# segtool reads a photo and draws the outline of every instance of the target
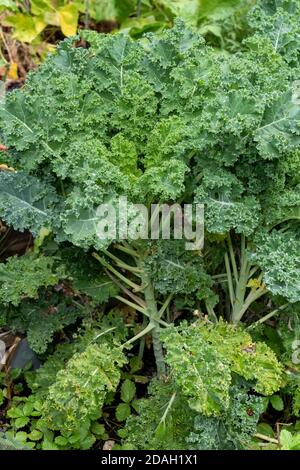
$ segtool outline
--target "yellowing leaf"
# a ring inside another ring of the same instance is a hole
[[[250,279],[247,285],[247,287],[256,288],[258,289],[263,287],[263,284],[256,278],[254,279]]]
[[[43,20],[44,19],[40,17],[37,17],[33,18],[34,23],[37,34],[38,35],[47,25],[47,23]]]
[[[38,16],[43,14],[47,11],[51,11],[53,8],[51,0],[31,0],[31,13]]]
[[[34,242],[34,250],[32,250],[36,253],[38,253],[40,248],[43,243],[45,239],[51,232],[52,231],[46,228],[47,227],[42,227],[39,232]]]
[[[18,64],[16,63],[11,63],[9,67],[8,74],[7,72],[7,77],[8,79],[17,80],[18,78]]]
[[[48,52],[52,53],[56,51],[56,46],[54,44],[46,43],[46,48]]]
[[[49,12],[45,12],[43,16],[44,21],[49,25],[60,26],[61,21],[60,17],[60,13],[57,11],[53,11]]]
[[[39,17],[32,17],[25,14],[20,13],[10,16],[5,19],[5,24],[9,26],[13,26],[14,30],[13,35],[14,38],[22,42],[31,43],[46,26],[46,23]]]
[[[10,167],[5,164],[0,164],[0,171],[7,171],[14,172],[15,170],[14,168]]]
[[[68,4],[58,9],[59,14],[60,18],[60,23],[61,29],[63,33],[66,37],[72,36],[76,34],[78,22],[78,11],[74,4]]]

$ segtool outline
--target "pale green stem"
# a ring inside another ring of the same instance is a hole
[[[268,292],[266,288],[264,287],[253,291],[251,291],[246,300],[239,310],[234,311],[234,315],[232,318],[234,323],[238,323],[241,319],[245,312],[249,309],[250,305]]]
[[[164,303],[160,309],[158,313],[158,317],[161,318],[163,314],[168,307],[170,303],[173,298],[174,294],[169,294],[169,295],[166,299]]]
[[[140,338],[143,337],[155,328],[155,324],[154,323],[150,321],[148,325],[140,332],[132,338],[122,345],[122,349],[123,348],[131,344]]]
[[[110,328],[105,331],[100,333],[93,338],[89,343],[90,344],[91,344],[95,341],[100,337],[106,334],[111,332],[112,331],[116,329],[116,327],[112,327]]]
[[[238,281],[236,288],[235,298],[234,305],[232,310],[231,319],[233,323],[237,323],[245,312],[244,308],[245,306],[244,302],[250,270],[251,266],[247,259],[247,256],[245,244],[245,238],[246,237],[242,236],[241,247],[241,266]]]
[[[252,268],[249,273],[249,279],[253,277],[252,276],[258,271],[259,268],[260,267],[256,266]]]
[[[207,301],[205,303],[206,309],[208,313],[209,319],[215,323],[218,321],[217,316],[213,308],[214,307],[211,307]]]
[[[139,349],[138,357],[141,361],[143,359],[145,346],[146,340],[145,342],[145,337],[144,335],[141,339],[139,347]],[[147,323],[147,318],[148,317],[144,316],[142,325],[143,329],[146,327]]]
[[[258,320],[248,327],[248,329],[255,327],[255,325],[261,324],[279,313],[286,308],[291,304],[287,303],[270,312]]]
[[[174,392],[170,399],[165,411],[159,423],[159,424],[156,429],[158,429],[159,426],[164,423],[166,419],[168,414],[171,409],[177,394],[178,393]]]
[[[116,262],[117,266],[121,268],[129,271],[135,273],[141,273],[141,271],[139,267],[129,265],[123,261],[119,259],[119,258],[108,251],[103,249],[102,252],[107,256]]]
[[[212,279],[217,279],[215,280],[220,279],[221,279],[225,278],[227,281],[227,274],[225,273],[221,274],[213,275],[212,276],[211,275]]]
[[[125,298],[118,295],[117,294],[114,298],[129,306],[138,311],[147,317],[150,318],[150,316],[146,308],[145,309],[134,303]],[[169,324],[160,319],[158,319],[157,322],[163,326],[167,327]]]
[[[133,244],[129,244],[126,240],[123,240],[122,245],[126,248],[128,249],[126,250],[131,250],[135,252],[135,257],[140,258],[141,256],[140,252],[139,251],[141,250],[137,249],[137,251],[134,246],[131,245]]]
[[[117,279],[105,268],[104,270],[107,276],[111,278],[114,283],[127,295],[136,303],[142,307],[143,308],[145,308],[145,302],[138,296],[132,293],[127,287],[123,286],[119,280]]]
[[[230,300],[232,308],[233,308],[235,299],[234,297],[234,293],[232,276],[231,271],[228,254],[226,252],[225,254],[225,264],[227,275],[229,292]]]
[[[161,321],[158,314],[156,302],[152,285],[149,280],[147,275],[145,272],[143,281],[148,284],[145,290],[145,298],[147,309],[148,314],[151,320],[155,326],[152,331],[153,350],[156,362],[158,376],[160,377],[166,375],[166,369],[162,344],[159,335],[159,324]]]
[[[144,336],[148,332],[152,331],[152,335],[153,349],[156,362],[158,376],[161,377],[166,375],[166,367],[165,365],[163,349],[159,334],[159,329],[160,325],[168,327],[169,325],[160,318],[171,301],[172,297],[171,294],[166,300],[159,311],[158,311],[152,283],[147,273],[145,272],[141,254],[137,259],[137,264],[142,282],[142,286],[135,284],[124,276],[110,264],[102,258],[97,253],[93,253],[93,255],[103,266],[117,277],[136,291],[141,289],[143,285],[143,288],[145,300],[145,308],[121,296],[116,295],[115,298],[141,313],[150,319],[149,325],[129,342],[132,342],[139,338]],[[104,253],[117,263],[121,262],[118,257],[109,253],[104,251]],[[124,243],[126,251],[128,252],[132,249]],[[126,263],[124,263],[124,269],[132,268],[130,266],[126,267]]]
[[[117,243],[117,244],[114,245],[114,247],[123,252],[127,254],[133,256],[131,257],[139,258],[139,254],[134,250],[131,248],[129,248]]]
[[[109,270],[117,277],[123,281],[124,283],[128,285],[134,289],[139,289],[140,287],[139,285],[131,281],[120,273],[107,262],[96,253],[93,253],[94,258],[98,260],[101,264]]]
[[[137,17],[140,17],[141,16],[142,0],[138,0],[137,3]]]
[[[227,238],[229,250],[230,258],[232,266],[233,273],[235,282],[237,283],[238,281],[238,273],[236,261],[234,252],[231,237],[229,233]]]
[[[146,308],[141,307],[140,305],[136,304],[125,298],[121,296],[117,295],[113,297],[129,306],[143,314],[147,316],[147,312]]]
[[[159,334],[159,325],[157,321],[155,327],[152,331],[152,338],[153,348],[155,359],[157,369],[157,373],[159,378],[166,376],[166,367],[164,357],[163,349]]]
[[[253,437],[261,439],[271,443],[277,444],[278,446],[279,442],[277,439],[273,438],[270,437],[260,433],[255,433]]]
[[[89,0],[85,0],[85,12],[84,25],[85,29],[89,29],[90,15],[90,9]]]

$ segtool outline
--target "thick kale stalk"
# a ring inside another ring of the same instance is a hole
[[[157,370],[159,376],[166,376],[166,369],[164,359],[164,355],[159,333],[160,326],[169,326],[161,318],[172,297],[167,297],[166,301],[160,310],[158,308],[153,284],[151,279],[145,268],[144,262],[145,254],[145,249],[140,250],[130,247],[125,243],[127,247],[121,244],[118,245],[119,250],[131,255],[135,261],[136,265],[130,265],[114,254],[106,250],[104,252],[107,257],[116,265],[114,266],[96,253],[94,253],[94,257],[102,264],[108,276],[113,279],[116,284],[123,292],[126,296],[115,295],[117,299],[140,312],[148,319],[148,323],[143,330],[134,337],[127,341],[126,346],[150,333],[152,334],[153,349],[156,362]],[[137,284],[129,278],[133,274],[140,279],[140,284]],[[127,271],[127,275],[121,274],[118,268]]]
[[[153,287],[148,275],[144,274],[142,278],[143,283],[146,285],[145,290],[145,296],[146,308],[149,315],[150,320],[153,324],[152,336],[153,346],[154,353],[156,362],[157,370],[159,376],[166,375],[166,370],[162,345],[160,338],[159,333],[160,326],[158,321],[160,318],[160,314],[157,308],[157,304]]]
[[[230,316],[230,320],[234,323],[238,323],[251,305],[253,303],[267,293],[268,291],[262,280],[264,274],[260,273],[258,277],[253,277],[259,269],[258,266],[253,265],[249,257],[246,246],[246,241],[245,236],[241,237],[240,249],[237,257],[233,247],[231,236],[228,233],[227,244],[228,248],[225,254],[225,263],[231,309]]]

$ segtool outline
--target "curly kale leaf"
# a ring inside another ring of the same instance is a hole
[[[215,325],[207,325],[203,323],[193,324],[188,326],[184,323],[178,327],[171,327],[161,332],[161,337],[167,351],[166,360],[170,367],[172,376],[181,393],[188,399],[189,406],[194,410],[207,416],[217,416],[230,407],[230,396],[229,391],[233,372],[253,383],[252,388],[259,393],[266,395],[270,395],[279,389],[282,379],[282,368],[272,350],[263,343],[253,343],[250,335],[240,328],[220,322]]]
[[[249,16],[249,23],[257,32],[266,36],[269,38],[275,50],[282,55],[287,62],[294,66],[298,66],[300,58],[300,51],[298,38],[300,33],[299,21],[298,20],[300,13],[300,8],[298,0],[260,0]]]
[[[256,242],[256,250],[252,256],[254,262],[259,265],[264,273],[264,281],[269,290],[276,295],[280,295],[286,298],[291,302],[296,302],[300,301],[300,246],[299,235],[295,232],[282,232],[274,230],[270,233],[264,233],[257,237]]]
[[[293,358],[293,353],[298,351],[298,343],[296,342],[300,340],[300,302],[293,304],[289,305],[280,315],[276,329],[282,341],[284,349],[284,353],[282,354],[281,359],[285,362],[290,365]]]
[[[134,190],[134,194],[139,201],[149,203],[154,200],[163,202],[166,201],[175,201],[184,193],[185,185],[185,175],[189,170],[186,164],[178,160],[171,159],[165,161],[159,166],[155,167],[151,167],[144,172],[144,173],[138,180]]]
[[[200,252],[192,252],[185,249],[185,244],[184,240],[163,240],[153,243],[145,262],[145,268],[148,272],[155,288],[159,293],[166,294],[170,293],[179,294],[190,294],[195,293],[197,298],[206,300],[210,299],[216,301],[216,297],[211,288],[213,284],[213,280],[205,271],[203,258]]]
[[[6,262],[0,264],[0,279],[1,283],[0,290],[0,302],[3,304],[11,304],[16,306],[25,298],[37,298],[39,288],[43,287],[52,286],[58,283],[59,279],[63,278],[65,275],[63,268],[56,266],[57,260],[52,257],[37,257],[32,253],[28,253],[20,257],[11,257]]]
[[[230,365],[228,361],[224,361],[222,356],[210,345],[205,343],[196,327],[180,328],[171,327],[161,333],[161,337],[165,347],[167,349],[166,362],[171,368],[171,373],[181,393],[188,398],[188,402],[191,409],[209,416],[218,414],[229,406],[229,398],[228,391],[231,380],[231,376]]]
[[[54,353],[47,356],[46,360],[40,368],[33,372],[26,372],[26,381],[33,393],[44,400],[50,386],[55,383],[57,373],[61,370],[64,370],[68,361],[72,358],[75,353],[82,353],[90,345],[99,342],[100,338],[105,338],[111,348],[117,347],[127,339],[128,331],[120,315],[118,314],[109,313],[108,315],[104,315],[101,319],[95,326],[80,330],[76,333],[71,341],[56,345]]]
[[[230,390],[230,405],[227,411],[223,413],[221,417],[208,417],[201,415],[197,415],[194,420],[193,430],[186,439],[190,449],[197,450],[241,450],[247,448],[256,429],[259,418],[264,409],[264,405],[263,398],[249,394],[244,390],[234,386]]]
[[[17,230],[29,229],[36,235],[43,226],[48,227],[52,225],[56,216],[55,210],[58,202],[58,197],[54,189],[48,181],[44,182],[23,172],[10,172],[0,171],[0,217]]]
[[[24,301],[16,308],[8,308],[6,314],[6,324],[14,331],[21,333],[25,333],[29,344],[32,350],[39,354],[44,353],[47,349],[48,345],[52,342],[54,333],[63,330],[64,327],[75,323],[77,319],[83,316],[86,312],[73,305],[67,298],[60,298],[54,294],[50,295],[50,291],[45,291],[44,295],[40,295],[40,299],[38,301]]]
[[[242,327],[238,327],[219,321],[216,326],[210,325],[207,327],[202,327],[202,334],[205,339],[218,346],[217,348],[225,360],[228,358],[232,372],[239,375],[252,384],[252,388],[258,393],[265,395],[270,395],[276,392],[282,384],[282,366],[271,348],[261,341],[253,342],[252,337]]]
[[[242,184],[235,175],[227,171],[217,168],[208,168],[203,170],[203,174],[200,186],[196,189],[195,196],[195,202],[205,204],[206,208],[205,213],[205,224],[208,231],[215,233],[226,233],[233,229],[238,233],[242,233],[246,235],[250,235],[258,225],[260,220],[260,205],[258,200],[252,196],[244,196],[245,191]]]
[[[9,94],[2,108],[0,125],[2,138],[16,162],[15,166],[39,176],[41,184],[46,174],[51,176],[64,196],[64,205],[55,206],[55,223],[47,212],[48,225],[53,224],[59,240],[68,240],[78,246],[87,247],[93,245],[100,249],[110,243],[111,239],[104,241],[97,236],[97,208],[101,203],[116,199],[120,195],[127,195],[132,202],[168,202],[184,198],[187,190],[186,181],[192,170],[199,185],[197,197],[207,204],[208,226],[211,231],[225,231],[233,228],[239,232],[251,234],[260,221],[260,203],[256,196],[247,192],[247,181],[235,180],[233,171],[230,175],[227,168],[240,163],[242,175],[253,175],[253,169],[260,160],[282,158],[299,144],[299,104],[292,102],[292,86],[295,74],[275,51],[271,50],[263,38],[256,38],[243,53],[224,57],[205,47],[202,38],[188,30],[180,21],[175,26],[158,37],[149,34],[147,39],[135,42],[123,33],[111,36],[93,35],[90,49],[74,48],[71,39],[60,44],[56,55],[49,57],[39,69],[30,76],[23,89]],[[33,208],[27,206],[28,217],[19,225],[33,229]],[[205,171],[213,161],[219,173]],[[3,218],[9,220],[9,215],[3,209]]]
[[[120,348],[113,348],[103,341],[100,345],[92,344],[87,347],[84,352],[74,354],[71,359],[67,362],[65,369],[58,372],[54,383],[49,387],[47,396],[43,405],[43,418],[51,429],[55,429],[69,431],[75,431],[78,427],[78,423],[94,419],[100,416],[101,410],[107,393],[116,391],[121,376],[120,368],[128,361]]]
[[[300,129],[299,125],[300,113],[299,99],[295,95],[295,84],[292,83],[290,89],[285,93],[276,101],[270,106],[266,108],[264,116],[260,125],[255,132],[254,139],[258,144],[258,149],[262,157],[268,159],[273,159],[279,157],[284,153],[288,153],[300,145]]]
[[[0,128],[1,140],[8,148],[9,161],[14,160],[14,167],[28,175],[27,181],[21,180],[26,205],[0,192],[0,217],[18,228],[36,230],[45,224],[51,227],[58,241],[68,241],[79,247],[103,249],[119,237],[112,235],[99,239],[98,226],[101,221],[97,209],[100,204],[117,200],[122,195],[127,196],[130,203],[181,202],[201,202],[206,206],[206,225],[209,232],[223,234],[231,230],[252,238],[258,227],[272,224],[279,201],[283,218],[298,208],[297,200],[299,166],[300,104],[297,87],[299,76],[297,47],[293,52],[291,45],[298,40],[298,27],[292,14],[299,11],[295,3],[263,1],[252,18],[255,35],[245,40],[242,52],[225,55],[205,46],[203,38],[186,28],[182,22],[156,36],[151,34],[135,42],[124,32],[110,36],[84,33],[90,40],[90,48],[75,47],[73,38],[59,44],[57,53],[49,57],[37,71],[31,74],[23,88],[8,94],[1,108]],[[183,289],[187,293],[194,293],[205,301],[210,295],[211,284],[199,262],[199,270],[187,260],[183,263],[185,267]],[[152,269],[157,291],[170,292],[172,281],[179,294],[180,267],[177,272],[158,259],[158,270]],[[273,273],[269,283],[270,290],[296,299],[298,295],[279,287]],[[10,190],[19,195],[19,172],[1,177],[11,179]],[[33,205],[26,189],[34,177]],[[178,266],[182,264],[176,255],[170,259]],[[286,264],[278,269],[284,272],[294,266]],[[286,274],[295,283],[296,272]],[[58,201],[51,183],[61,196]]]
[[[74,280],[73,285],[75,289],[84,294],[88,296],[92,299],[94,303],[102,304],[108,301],[109,298],[114,297],[118,293],[118,289],[111,279],[104,275],[98,275],[97,279],[96,277],[88,276],[83,278],[81,277]]]
[[[235,386],[230,387],[230,407],[218,417],[209,417],[197,413],[189,408],[186,398],[178,391],[173,383],[152,381],[148,389],[149,397],[137,401],[137,415],[131,415],[126,421],[125,427],[118,432],[122,439],[122,449],[163,450],[213,450],[242,449],[246,448],[256,430],[257,422],[264,409],[264,401],[262,397],[248,394],[246,388]]]
[[[153,379],[148,388],[149,397],[138,400],[137,404],[138,414],[129,416],[126,421],[125,427],[118,432],[122,439],[122,448],[127,449],[156,450],[183,450],[188,449],[185,439],[193,425],[193,421],[196,415],[193,411],[189,409],[186,402],[182,396],[175,392],[174,383],[162,382]]]
[[[76,247],[69,246],[61,249],[58,254],[60,257],[62,263],[65,267],[69,279],[75,292],[85,295],[89,297],[93,305],[105,304],[109,299],[117,294],[118,288],[109,277],[104,274],[98,262],[91,255]]]
[[[281,355],[281,361],[287,366],[286,371],[287,385],[286,383],[285,391],[293,397],[292,408],[294,415],[300,417],[300,369],[299,365],[300,351],[300,302],[292,304],[281,314],[276,329],[283,345],[283,351]]]
[[[98,249],[106,249],[113,240],[108,238],[103,239],[98,236],[99,223],[101,223],[101,217],[98,215],[97,208],[92,206],[93,207],[79,208],[77,207],[75,210],[67,208],[61,215],[61,227],[57,234],[56,238],[58,242],[70,241],[76,246],[86,248],[93,246]],[[82,192],[72,194],[69,199],[70,205],[74,206],[75,203],[81,199],[84,201],[84,196]]]
[[[276,192],[270,194],[271,204],[268,204],[268,198],[266,201],[267,206],[269,209],[266,215],[266,220],[270,226],[275,225],[286,222],[300,222],[300,183],[295,186],[291,185],[289,189],[285,189],[285,191],[281,193]]]

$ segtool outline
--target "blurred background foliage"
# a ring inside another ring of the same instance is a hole
[[[172,26],[175,18],[180,17],[190,26],[195,28],[206,38],[207,42],[223,51],[233,52],[240,48],[242,40],[248,33],[248,27],[246,21],[247,13],[256,0],[25,0],[21,1],[9,0],[0,0],[0,78],[7,81],[8,87],[21,86],[29,70],[37,66],[49,52],[53,52],[57,43],[64,38],[75,35],[79,29],[90,29],[105,33],[112,32],[120,29],[128,31],[132,37],[137,38],[147,32],[158,32]]]

